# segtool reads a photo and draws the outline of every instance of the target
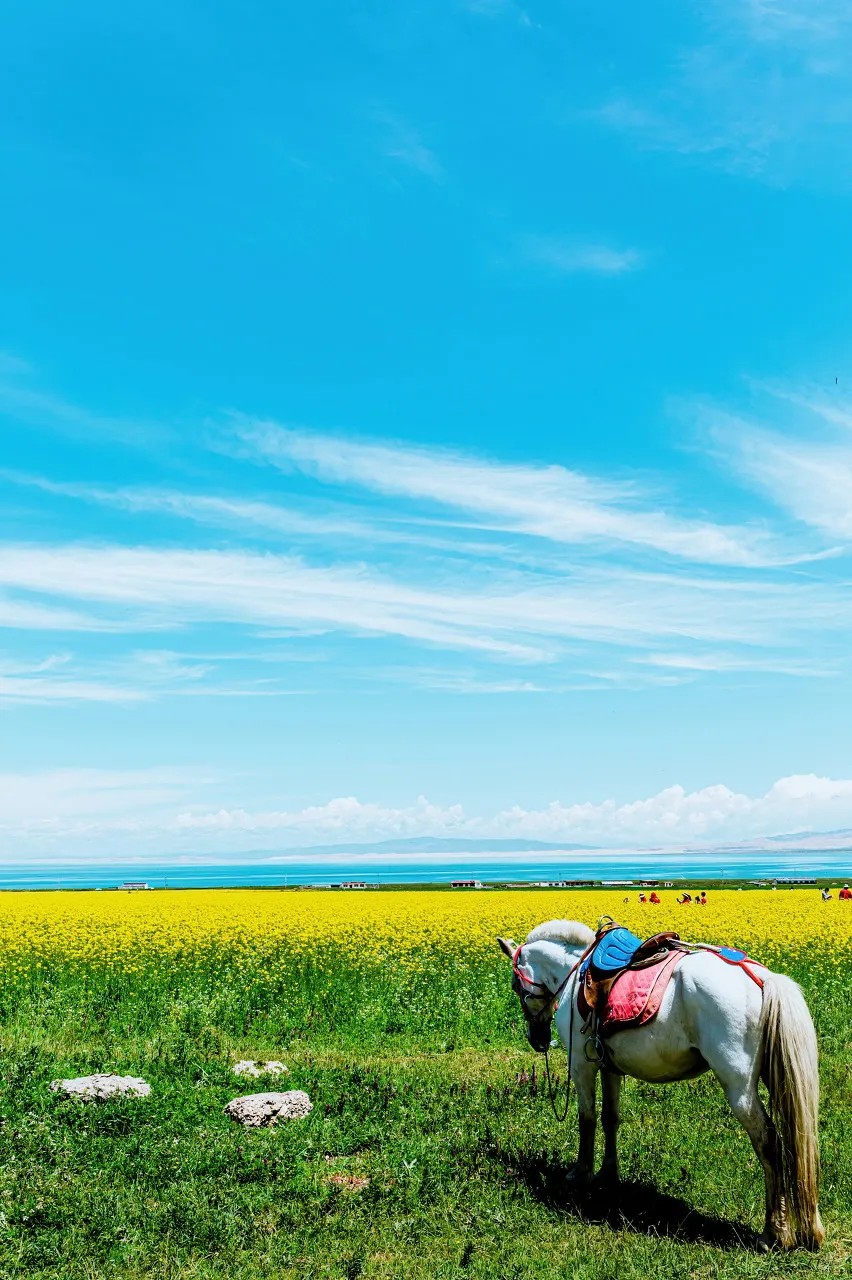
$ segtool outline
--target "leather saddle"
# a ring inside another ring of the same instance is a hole
[[[587,1019],[594,1013],[599,1020],[604,1014],[610,991],[616,980],[626,971],[651,967],[662,963],[672,950],[688,950],[675,932],[657,934],[643,941],[625,927],[611,924],[598,931],[597,943],[581,965],[580,976],[581,986],[578,999],[579,1012]]]

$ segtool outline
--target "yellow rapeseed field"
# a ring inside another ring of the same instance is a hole
[[[816,944],[848,960],[852,954],[852,902],[822,902],[816,889],[749,890],[710,889],[707,906],[678,906],[674,890],[661,890],[661,906],[640,905],[636,890],[603,889],[590,891],[328,891],[222,890],[127,892],[0,892],[0,950],[5,970],[59,965],[117,967],[127,972],[169,959],[191,965],[218,963],[250,969],[282,957],[316,960],[332,952],[336,960],[365,965],[389,960],[414,968],[438,952],[471,959],[495,954],[494,936],[505,933],[519,940],[537,923],[554,918],[579,919],[593,926],[606,913],[643,936],[674,928],[686,939],[741,945],[757,958]]]

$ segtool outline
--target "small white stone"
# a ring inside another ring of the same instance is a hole
[[[262,1073],[255,1060],[239,1060],[232,1068],[234,1074],[244,1076],[257,1077]]]
[[[248,1127],[264,1127],[274,1125],[280,1120],[304,1118],[314,1108],[308,1095],[303,1090],[292,1090],[284,1092],[269,1092],[242,1096],[234,1099],[225,1106],[224,1113],[234,1120]]]
[[[151,1093],[151,1087],[144,1079],[105,1073],[97,1073],[87,1076],[52,1081],[50,1087],[51,1091],[64,1093],[69,1097],[101,1101],[115,1096],[146,1097]]]
[[[265,1075],[277,1076],[288,1072],[288,1068],[281,1062],[276,1060],[261,1062],[253,1060],[241,1060],[232,1067],[234,1074],[255,1078]]]

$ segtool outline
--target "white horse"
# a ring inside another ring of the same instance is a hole
[[[607,1062],[600,1063],[576,1007],[579,983],[579,961],[596,936],[582,923],[561,920],[544,923],[532,931],[519,949],[511,939],[497,939],[502,949],[513,961],[513,987],[521,999],[529,1043],[541,1053],[550,1046],[552,1022],[569,1057],[570,1074],[578,1099],[579,1151],[573,1177],[582,1182],[592,1173],[596,1124],[596,1081],[599,1070],[602,1078],[602,1121],[606,1146],[600,1178],[618,1180],[617,1135],[622,1074],[655,1084],[691,1079],[709,1069],[716,1075],[733,1112],[749,1137],[765,1174],[766,1216],[760,1247],[818,1247],[825,1238],[818,1207],[819,1152],[817,1127],[819,1094],[817,1044],[812,1019],[799,986],[789,978],[755,966],[764,982],[762,990],[741,968],[727,964],[707,950],[690,953],[677,965],[656,1018],[643,1026],[624,1029],[607,1036]],[[772,1117],[768,1115],[757,1090],[760,1078],[767,1086]]]

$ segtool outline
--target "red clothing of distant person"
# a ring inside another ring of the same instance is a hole
[[[649,899],[650,904],[659,905],[661,901],[659,897],[656,892],[652,892]],[[852,897],[852,893],[850,893],[850,897]]]
[[[852,891],[847,884],[843,886],[838,895],[839,900],[852,900]]]

